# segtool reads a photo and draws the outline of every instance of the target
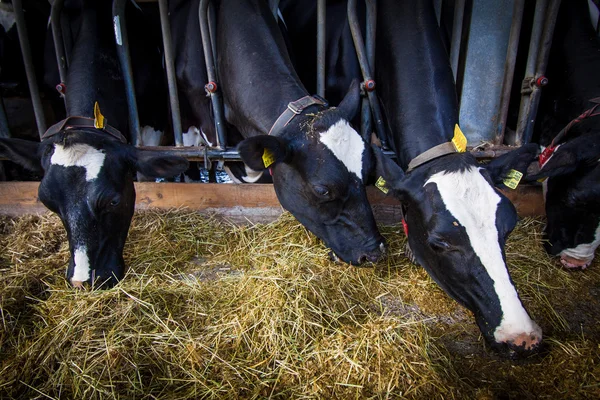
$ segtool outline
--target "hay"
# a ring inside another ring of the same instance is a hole
[[[404,236],[401,227],[382,228],[392,253],[373,268],[356,268],[327,261],[328,250],[286,213],[273,224],[240,226],[181,210],[166,212],[150,211],[136,214],[126,247],[126,263],[130,266],[124,281],[111,290],[87,292],[70,289],[63,276],[68,254],[64,230],[56,216],[0,218],[0,398],[10,398],[342,398],[600,398],[600,331],[595,320],[599,310],[600,275],[598,261],[588,271],[575,273],[564,272],[540,247],[541,220],[528,219],[521,222],[507,244],[507,262],[527,309],[544,330],[548,350],[544,355],[518,362],[501,359],[486,348],[470,313],[448,298],[419,267],[413,266],[403,257]]]

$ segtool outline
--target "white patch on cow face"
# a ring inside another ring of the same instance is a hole
[[[349,172],[355,174],[362,182],[362,172],[363,156],[365,149],[365,143],[357,132],[349,125],[348,121],[342,119],[332,126],[326,131],[320,134],[319,140],[345,165]]]
[[[560,253],[561,257],[563,255],[574,258],[581,261],[588,263],[592,261],[594,257],[595,251],[600,245],[600,223],[595,231],[594,240],[590,243],[586,243],[580,244],[574,248],[565,249]]]
[[[152,126],[144,126],[141,130],[142,144],[145,146],[159,146],[162,140],[163,132],[159,130],[155,130]]]
[[[53,146],[55,147],[54,152],[51,158],[51,164],[66,167],[83,167],[86,172],[86,181],[90,181],[97,178],[100,171],[103,166],[106,155],[103,151],[86,144],[76,144],[66,147],[57,143]]]
[[[74,270],[72,278],[72,282],[84,282],[90,279],[90,265],[89,258],[87,252],[87,248],[84,246],[77,248],[74,253]]]
[[[425,184],[435,183],[443,201],[447,209],[465,229],[472,247],[494,284],[494,289],[499,299],[503,317],[501,322],[494,332],[494,337],[497,342],[507,342],[522,333],[533,334],[541,338],[541,330],[535,322],[531,320],[520,301],[515,288],[512,284],[502,256],[496,224],[496,211],[501,198],[480,173],[478,168],[472,167],[462,172],[440,172],[433,175]]]

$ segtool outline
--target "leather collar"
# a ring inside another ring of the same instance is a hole
[[[315,105],[320,105],[325,107],[329,106],[327,102],[319,96],[316,95],[312,96],[309,95],[301,98],[295,101],[288,103],[287,107],[281,115],[280,115],[271,128],[268,135],[275,133],[282,129],[296,116],[301,114],[304,110],[310,106]]]
[[[449,154],[458,152],[455,146],[452,142],[445,142],[430,149],[420,154],[409,162],[407,172],[409,172],[415,168],[432,160],[443,156]]]
[[[79,116],[71,116],[55,124],[48,128],[41,138],[42,141],[56,135],[62,131],[67,130],[81,128],[93,128],[105,133],[122,142],[123,143],[127,144],[127,139],[123,136],[119,130],[107,124],[101,129],[96,128],[94,118],[83,117]]]

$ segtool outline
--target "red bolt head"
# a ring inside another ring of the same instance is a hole
[[[61,82],[55,86],[55,88],[60,94],[64,95],[66,92],[66,86],[65,84]]]
[[[536,86],[541,87],[546,86],[548,83],[548,78],[544,76],[541,76],[536,79]]]
[[[205,89],[210,93],[215,93],[217,90],[217,84],[214,82],[210,82],[205,85]]]
[[[364,86],[366,91],[370,91],[369,92],[374,90],[376,85],[374,80],[368,80],[364,82]]]

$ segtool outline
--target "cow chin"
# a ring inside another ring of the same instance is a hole
[[[384,239],[380,238],[377,242],[378,244],[365,251],[354,251],[354,249],[347,250],[345,249],[339,252],[333,250],[329,253],[331,261],[337,262],[341,261],[354,266],[368,267],[379,260],[386,252],[386,247]],[[327,247],[333,248],[331,245]]]

